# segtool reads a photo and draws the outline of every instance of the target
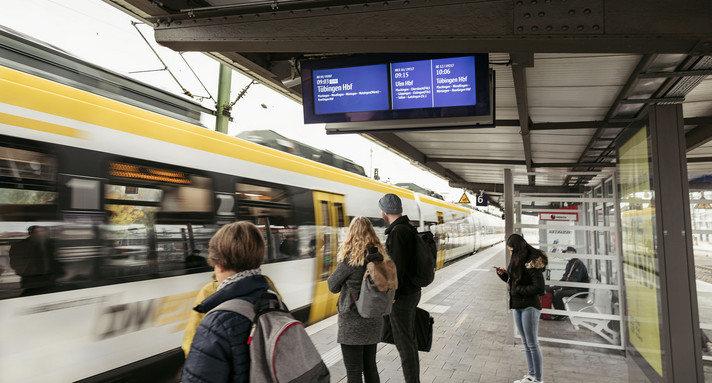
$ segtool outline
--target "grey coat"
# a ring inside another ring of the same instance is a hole
[[[335,270],[328,278],[328,288],[333,293],[341,292],[338,302],[338,325],[337,342],[342,344],[353,345],[365,345],[376,344],[380,342],[383,325],[383,318],[362,318],[358,312],[354,301],[349,290],[350,289],[358,300],[360,293],[360,289],[363,277],[366,270],[365,265],[356,267],[349,265],[347,259],[338,264]]]

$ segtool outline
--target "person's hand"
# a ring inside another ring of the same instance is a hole
[[[495,267],[496,271],[498,275],[502,275],[505,271],[505,269],[500,267]]]

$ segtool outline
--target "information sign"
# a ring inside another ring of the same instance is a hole
[[[435,107],[446,107],[476,105],[477,101],[475,89],[475,62],[473,56],[395,63],[391,64],[391,82],[393,109],[405,109]]]
[[[476,201],[475,206],[487,206],[488,200],[488,199],[487,195],[483,194],[481,194],[476,197]]]
[[[407,128],[471,126],[492,126],[494,122],[494,97],[493,74],[489,70],[488,54],[472,54],[464,56],[455,56],[440,54],[375,54],[334,57],[321,60],[303,60],[301,65],[304,120],[306,124],[325,123],[327,132],[342,132],[360,130],[383,130]]]
[[[350,112],[385,110],[389,109],[387,70],[387,64],[319,70],[315,70],[313,75],[314,85],[314,98],[316,114],[324,114]]]
[[[663,377],[662,349],[660,333],[660,287],[654,223],[655,219],[655,210],[653,202],[647,135],[647,127],[644,127],[621,146],[618,153],[618,159],[620,175],[622,239],[622,246],[626,301],[627,305],[627,326],[629,343],[645,360],[659,376]]]
[[[466,193],[463,192],[463,194],[458,203],[465,204],[470,204],[470,201],[466,194]]]

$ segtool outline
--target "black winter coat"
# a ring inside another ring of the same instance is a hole
[[[411,282],[410,277],[414,272],[415,263],[416,239],[417,231],[410,223],[409,216],[405,215],[400,217],[390,224],[384,233],[387,235],[386,246],[387,253],[394,262],[396,266],[398,279],[398,288],[395,295],[396,300],[401,295],[405,295],[421,291],[421,288]]]
[[[510,268],[499,277],[509,285],[509,294],[510,296],[509,309],[524,309],[528,307],[533,307],[542,310],[539,296],[545,292],[545,283],[543,275],[543,271],[546,266],[542,258],[538,255],[534,259],[530,254],[525,265],[525,269],[518,283],[514,285],[513,279]]]
[[[228,383],[249,382],[250,357],[247,342],[251,328],[251,320],[234,312],[228,311],[216,311],[204,317],[197,328],[183,371],[182,382],[211,383]],[[269,285],[265,277],[261,275],[255,275],[243,279],[226,286],[205,299],[202,303],[193,309],[198,312],[206,313],[225,301],[238,298],[253,302],[269,289]]]

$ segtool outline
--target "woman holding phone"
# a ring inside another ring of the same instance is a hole
[[[547,256],[541,251],[534,248],[526,242],[522,236],[517,234],[512,234],[507,241],[507,247],[511,254],[511,259],[507,269],[496,267],[496,272],[503,281],[508,283],[510,299],[509,306],[513,311],[515,323],[521,336],[525,348],[528,370],[528,374],[513,383],[542,383],[543,359],[538,340],[538,329],[541,307],[539,296],[545,292],[545,285],[543,271],[548,262]]]

